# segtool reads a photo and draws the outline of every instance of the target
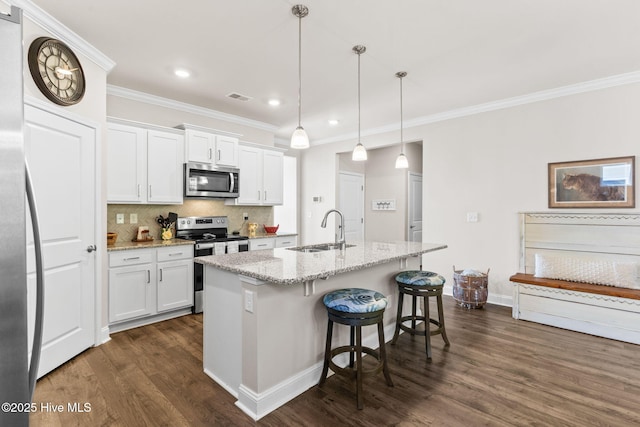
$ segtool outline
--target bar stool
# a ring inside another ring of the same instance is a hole
[[[395,278],[399,290],[398,301],[398,305],[395,332],[391,344],[395,344],[398,338],[400,330],[408,332],[412,335],[425,335],[427,359],[430,361],[432,358],[431,343],[430,336],[440,334],[445,342],[445,346],[449,346],[450,344],[446,334],[443,310],[442,297],[443,286],[445,282],[445,278],[438,274],[433,272],[417,270],[410,270],[399,273]],[[412,308],[411,315],[406,316],[402,316],[402,312],[404,295],[412,295]],[[430,318],[429,307],[429,297],[435,296],[437,301],[438,315],[438,320]],[[416,314],[417,297],[424,297],[424,312],[421,317]],[[416,328],[416,321],[425,321],[425,327],[423,331]],[[411,320],[411,326],[405,325],[403,323]],[[431,324],[437,325],[436,330],[430,327]]]
[[[370,290],[358,288],[348,288],[334,291],[327,294],[323,297],[323,302],[328,312],[328,325],[323,369],[319,383],[320,387],[325,383],[329,368],[337,374],[356,380],[356,390],[357,408],[361,410],[363,406],[362,385],[363,377],[383,372],[388,386],[393,386],[387,363],[385,345],[383,325],[383,315],[388,302],[383,294]],[[334,322],[350,326],[350,344],[331,349],[331,344]],[[377,324],[378,330],[379,351],[362,346],[362,326],[372,325]],[[375,367],[365,370],[362,365],[362,352],[374,356],[379,361]],[[349,352],[349,366],[344,368],[337,366],[332,359],[339,354]],[[354,353],[356,360],[354,369]]]

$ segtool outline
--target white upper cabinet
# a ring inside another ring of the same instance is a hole
[[[229,133],[220,134],[223,131],[210,130],[192,125],[183,124],[177,127],[185,130],[185,136],[186,140],[185,149],[185,155],[186,161],[200,163],[236,167],[238,166],[238,135]]]
[[[283,203],[283,151],[278,149],[262,148],[256,145],[245,145],[241,144],[239,148],[238,163],[240,171],[239,182],[239,198],[224,202],[228,204],[245,205],[277,205]]]
[[[183,204],[183,188],[184,139],[182,132],[174,129],[149,126],[117,120],[108,122],[107,139],[108,162],[107,167],[107,203]]]
[[[107,198],[110,203],[143,203],[142,189],[146,187],[146,148],[145,129],[113,123],[109,123],[107,133]]]
[[[150,129],[147,133],[147,203],[178,204],[183,204],[183,177],[184,173],[183,162],[184,141],[182,135],[171,133],[161,132]]]
[[[214,162],[213,157],[213,151],[215,148],[215,135],[209,133],[188,129],[185,131],[186,149],[186,158],[188,162],[193,162],[211,164]]]
[[[226,136],[216,136],[216,148],[215,153],[216,157],[215,162],[218,165],[238,167],[238,152],[239,144],[238,139]]]

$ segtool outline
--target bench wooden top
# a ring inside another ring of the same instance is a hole
[[[510,277],[510,281],[520,283],[561,289],[605,295],[623,298],[635,299],[640,300],[640,289],[632,289],[601,285],[552,279],[535,277],[531,274],[517,273]]]

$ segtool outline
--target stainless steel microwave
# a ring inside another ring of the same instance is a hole
[[[185,164],[185,197],[202,198],[237,198],[239,194],[239,169],[230,167],[219,167],[207,164],[189,162]]]

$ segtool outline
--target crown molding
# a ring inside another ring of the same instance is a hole
[[[115,67],[115,62],[101,52],[63,24],[44,11],[30,0],[1,0],[6,4],[18,7],[23,10],[23,15],[38,25],[58,39],[62,40],[78,53],[80,53],[88,58],[108,73]]]
[[[278,129],[276,126],[263,122],[225,113],[219,111],[165,98],[134,90],[112,85],[107,85],[107,94],[149,104],[163,107],[225,121],[257,129],[275,133]]]
[[[529,94],[451,110],[427,116],[415,118],[404,122],[404,129],[420,126],[502,109],[554,99],[623,85],[640,83],[640,71],[626,73],[565,86],[552,89],[535,92]],[[362,132],[362,136],[370,136],[399,130],[400,122],[369,129]],[[354,132],[333,137],[313,141],[311,145],[319,145],[348,140],[357,138],[357,133]]]

